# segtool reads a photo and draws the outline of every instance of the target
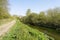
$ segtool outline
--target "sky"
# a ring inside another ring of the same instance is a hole
[[[26,13],[27,9],[31,9],[32,12],[34,12],[38,13],[42,11],[46,11],[51,8],[60,7],[60,0],[9,0],[9,5],[10,3],[9,7],[9,11],[11,15],[23,15],[23,17]]]

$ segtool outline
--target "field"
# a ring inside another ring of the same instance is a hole
[[[11,28],[9,32],[6,33],[4,37],[3,36],[1,40],[55,40],[53,38],[41,32],[36,29],[34,29],[30,27],[29,26],[22,23],[18,21],[17,21],[15,25]]]

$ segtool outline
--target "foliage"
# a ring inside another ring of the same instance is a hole
[[[0,0],[0,19],[7,18],[11,17],[10,16],[9,12],[8,11],[8,0]]]
[[[26,14],[30,14],[23,17],[21,18],[21,22],[23,22],[23,23],[32,25],[45,27],[50,28],[57,30],[60,30],[60,8],[53,8],[55,9],[50,9],[46,12],[43,12],[43,11],[38,14],[37,13],[33,13],[30,11],[29,13],[27,12],[28,13]],[[29,10],[28,9],[28,11],[29,11]]]

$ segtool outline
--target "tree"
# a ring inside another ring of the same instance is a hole
[[[40,21],[39,20],[40,23],[39,24],[44,26],[45,25],[47,21],[46,17],[45,12],[43,12],[43,11],[39,13],[39,17]]]
[[[60,8],[56,8],[52,9],[49,9],[46,13],[46,15],[44,11],[40,12],[39,14],[35,13],[33,13],[29,10],[27,11],[27,15],[23,17],[22,16],[23,23],[29,24],[32,25],[38,26],[42,27],[40,26],[45,27],[55,29],[55,30],[60,31]]]
[[[8,18],[10,15],[8,11],[8,0],[0,0],[0,19],[3,18]]]
[[[60,16],[59,18],[60,14],[60,8],[55,8],[53,9],[49,9],[47,13],[48,13],[47,16],[49,21],[48,22],[49,25],[52,26],[52,28],[57,28],[58,23],[60,25],[59,23],[60,21],[57,20],[60,20]],[[53,26],[54,26],[55,27],[53,27]]]
[[[26,14],[27,16],[31,14],[31,10],[29,9],[28,9]]]

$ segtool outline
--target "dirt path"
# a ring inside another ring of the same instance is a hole
[[[0,36],[1,36],[7,32],[16,22],[15,20],[12,21],[6,24],[0,26]]]

